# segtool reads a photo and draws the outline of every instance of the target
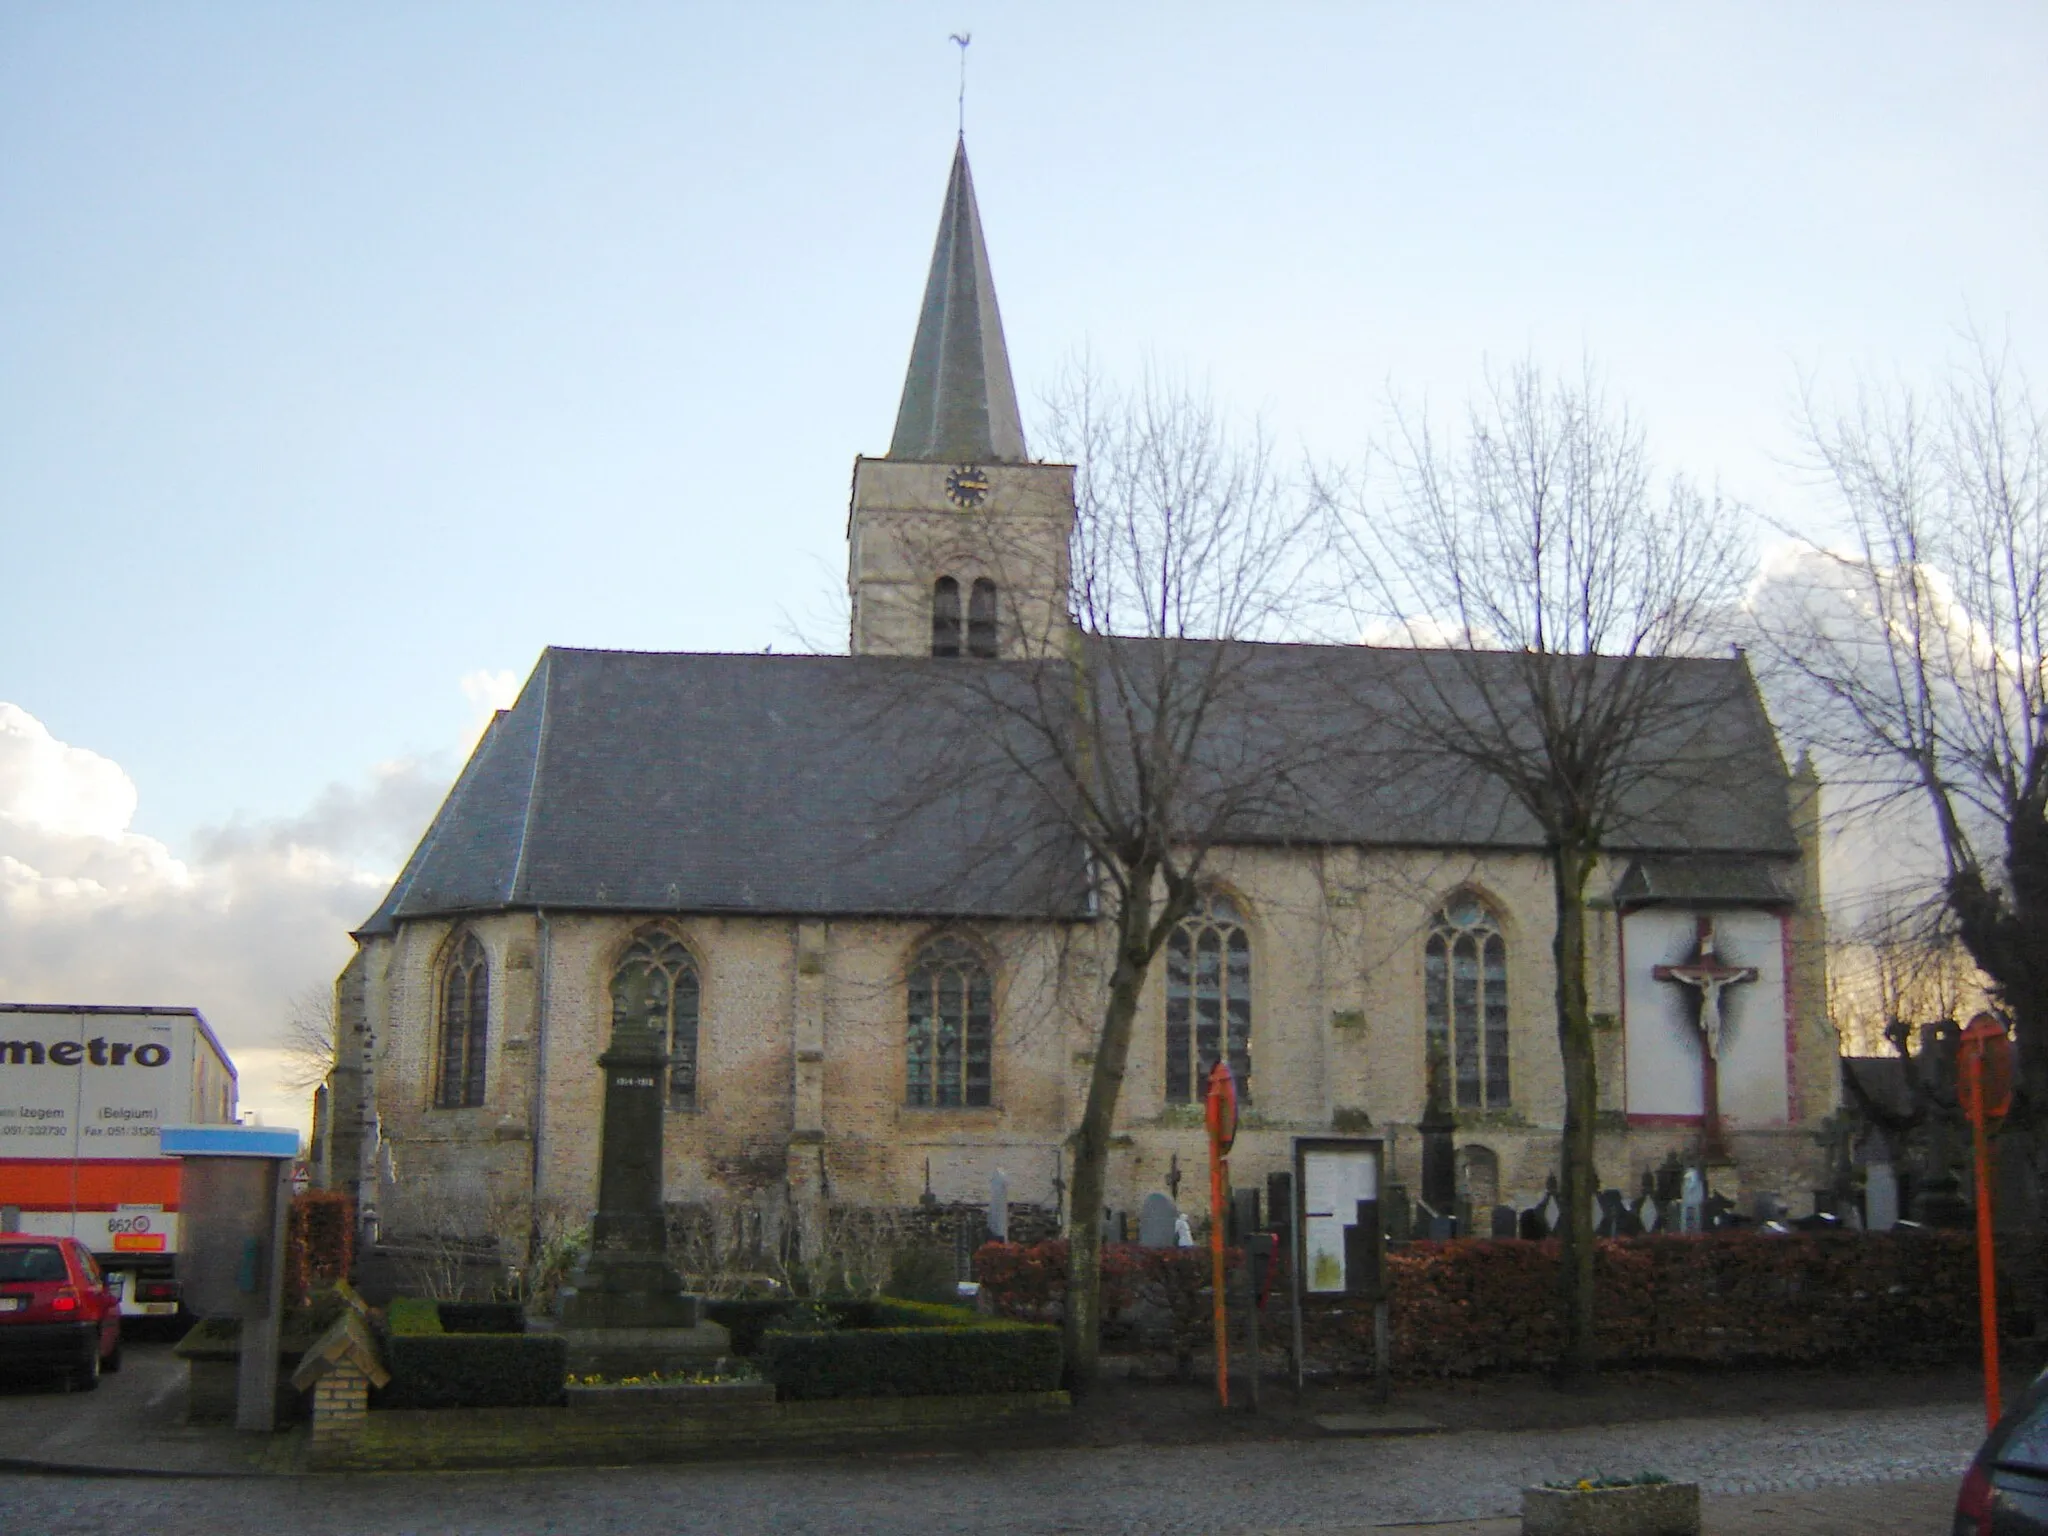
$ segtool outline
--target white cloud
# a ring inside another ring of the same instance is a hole
[[[1363,625],[1357,641],[1363,645],[1406,648],[1458,648],[1468,644],[1464,628],[1458,621],[1430,615],[1375,620]],[[1469,642],[1482,649],[1498,648],[1499,641],[1492,631],[1482,626],[1473,631]]]
[[[516,701],[523,679],[511,669],[476,669],[460,678],[460,686],[471,707],[472,715],[460,748],[461,757],[467,757],[497,711],[510,707]]]
[[[306,1098],[281,1087],[279,1040],[294,996],[329,984],[350,953],[349,930],[369,914],[446,790],[448,763],[407,760],[380,765],[359,785],[329,784],[299,816],[225,825],[199,833],[186,857],[131,828],[138,790],[118,763],[60,741],[24,709],[0,702],[0,998],[12,1001],[197,1006],[241,1067],[243,1103],[271,1123],[306,1124]]]

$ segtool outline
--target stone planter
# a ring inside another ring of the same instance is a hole
[[[1700,1497],[1697,1483],[1668,1483],[1588,1490],[1544,1488],[1528,1488],[1523,1491],[1522,1530],[1525,1536],[1700,1536]]]

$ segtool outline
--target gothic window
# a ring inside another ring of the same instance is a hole
[[[473,933],[464,933],[452,947],[440,975],[438,1004],[439,1060],[434,1102],[438,1108],[477,1107],[485,1102],[488,1017],[488,964],[485,950]]]
[[[988,1107],[991,1103],[993,1001],[991,975],[976,949],[960,939],[942,939],[924,948],[909,977],[906,1052],[906,1100],[913,1107]]]
[[[700,986],[697,967],[686,946],[664,929],[647,929],[637,935],[616,966],[610,982],[613,1028],[639,1019],[663,1040],[668,1054],[668,1100],[673,1108],[694,1108],[697,1104],[699,1008]]]
[[[934,583],[932,607],[932,656],[937,657],[957,657],[961,654],[962,622],[959,583],[954,577],[942,576]]]
[[[1504,1108],[1510,1104],[1506,945],[1496,918],[1476,896],[1460,892],[1436,916],[1425,948],[1425,1005],[1427,1044],[1432,1060],[1448,1068],[1454,1087],[1454,1106],[1459,1109]]]
[[[998,654],[997,588],[993,581],[985,577],[974,580],[970,592],[968,619],[968,655],[978,658],[995,658]]]
[[[1166,1044],[1166,1098],[1173,1103],[1201,1102],[1209,1073],[1225,1052],[1235,1075],[1240,1096],[1249,1096],[1252,981],[1249,939],[1240,914],[1228,898],[1212,894],[1172,931],[1167,946]]]

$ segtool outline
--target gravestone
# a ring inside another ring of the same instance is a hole
[[[1704,1211],[1706,1192],[1704,1180],[1698,1168],[1687,1168],[1684,1173],[1681,1189],[1679,1231],[1686,1233],[1700,1232],[1705,1229]]]
[[[1388,1242],[1403,1243],[1411,1240],[1415,1229],[1413,1221],[1413,1208],[1405,1187],[1399,1184],[1388,1184],[1385,1189],[1381,1216]]]
[[[1886,1232],[1892,1230],[1899,1220],[1899,1192],[1895,1173],[1890,1161],[1872,1161],[1866,1165],[1863,1225],[1867,1231]]]
[[[701,1317],[699,1297],[683,1292],[681,1279],[666,1258],[666,1228],[662,1200],[662,1145],[667,1057],[662,1031],[654,1019],[623,1012],[615,1017],[610,1045],[598,1059],[604,1085],[599,1168],[599,1207],[594,1216],[589,1254],[564,1293],[560,1323],[571,1373],[622,1376],[679,1370],[730,1351],[727,1329]]]
[[[1163,1193],[1155,1192],[1145,1196],[1140,1208],[1138,1241],[1143,1246],[1154,1248],[1172,1247],[1176,1245],[1175,1226],[1179,1214],[1172,1199]]]
[[[1261,1228],[1260,1190],[1253,1188],[1231,1190],[1229,1196],[1230,1229],[1228,1235],[1232,1244],[1241,1244]]]
[[[1620,1190],[1608,1189],[1599,1192],[1597,1198],[1595,1236],[1611,1238],[1624,1235],[1623,1228],[1625,1205]]]
[[[1009,1206],[1007,1175],[999,1168],[992,1174],[990,1182],[990,1197],[987,1216],[987,1231],[991,1240],[998,1242],[1007,1242],[1009,1231]]]
[[[1650,1234],[1657,1231],[1662,1220],[1662,1212],[1658,1202],[1653,1195],[1646,1195],[1639,1204],[1637,1214],[1638,1225],[1643,1233]]]
[[[1518,1214],[1511,1205],[1495,1205],[1491,1210],[1490,1236],[1495,1239],[1515,1239],[1518,1235]]]
[[[1517,1218],[1518,1234],[1523,1240],[1540,1241],[1549,1235],[1542,1204],[1540,1200],[1536,1205],[1519,1212]]]

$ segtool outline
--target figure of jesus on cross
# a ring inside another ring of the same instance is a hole
[[[1724,1024],[1722,993],[1729,987],[1756,981],[1758,969],[1722,963],[1718,953],[1712,917],[1701,913],[1697,918],[1694,957],[1679,964],[1654,966],[1653,978],[1697,990],[1697,1026],[1703,1041],[1702,1078],[1702,1102],[1703,1156],[1710,1161],[1724,1160],[1727,1155],[1723,1141],[1719,1101],[1718,1070]]]

